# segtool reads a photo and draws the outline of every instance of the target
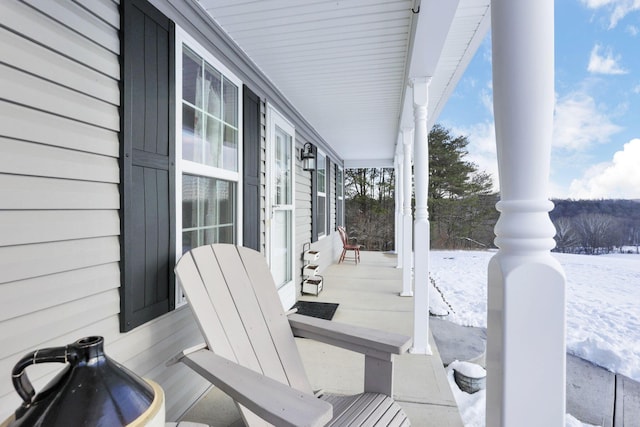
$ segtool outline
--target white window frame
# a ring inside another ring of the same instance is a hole
[[[176,221],[176,252],[178,260],[182,255],[182,175],[186,174],[229,181],[235,183],[236,211],[235,242],[242,242],[242,186],[243,148],[242,121],[243,81],[217,59],[204,47],[181,28],[176,25],[175,38],[175,100],[176,132],[175,136],[176,158],[175,173]],[[237,171],[232,171],[182,159],[182,58],[184,45],[200,56],[237,87],[238,144],[237,149]],[[183,305],[187,302],[181,289],[176,282],[176,308]]]
[[[344,221],[345,215],[344,208],[345,210],[344,197],[344,170],[342,166],[336,165],[336,171],[337,169],[336,178],[336,223],[344,227]],[[342,208],[341,210],[342,216],[339,221],[337,217],[337,212],[339,211],[337,207],[338,204],[340,204]],[[340,182],[338,182],[338,177],[341,177]],[[340,190],[338,194],[338,189]]]
[[[317,153],[316,165],[320,164],[319,160],[320,156],[324,157],[324,171],[323,182],[325,191],[323,192],[320,191],[319,186],[320,182],[319,175],[316,170],[316,177],[318,180],[316,187],[317,187],[316,198],[324,197],[325,203],[323,208],[324,224],[324,231],[321,233],[319,229],[318,230],[317,238],[320,240],[328,235],[328,227],[330,223],[330,219],[327,214],[327,203],[330,201],[327,201],[327,175],[328,171],[327,166],[327,154],[318,148]],[[317,210],[316,208],[316,220],[318,220],[318,226],[320,223],[318,217],[320,214],[320,209],[319,205]]]

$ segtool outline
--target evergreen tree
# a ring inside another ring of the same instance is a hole
[[[431,238],[433,247],[468,247],[491,246],[493,238],[493,227],[498,216],[495,207],[497,196],[491,192],[493,184],[490,175],[479,170],[476,164],[465,160],[469,140],[464,136],[455,136],[447,129],[436,123],[429,133],[429,179],[428,200],[431,225]]]

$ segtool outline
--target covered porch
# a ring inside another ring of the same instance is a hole
[[[386,331],[411,335],[413,324],[413,298],[399,297],[399,292],[402,287],[402,270],[396,268],[397,256],[390,253],[362,251],[361,262],[357,266],[351,261],[330,265],[323,273],[324,289],[318,296],[304,295],[299,299],[306,301],[339,303],[333,321],[374,328]],[[432,336],[429,336],[432,355],[427,356],[408,353],[395,357],[394,397],[406,412],[413,426],[456,427],[463,425],[437,348]],[[362,355],[307,339],[296,338],[305,367],[314,390],[323,390],[340,394],[351,394],[363,391],[364,359]],[[240,418],[232,400],[218,389],[212,388],[184,415],[183,420],[205,423],[215,427],[228,426]]]
[[[500,249],[488,267],[487,425],[562,426],[565,419],[565,276],[561,267],[550,255],[556,233],[547,213],[553,208],[548,192],[554,105],[554,3],[548,0],[540,2],[513,2],[506,0],[478,0],[391,2],[331,2],[294,7],[288,2],[262,2],[261,7],[249,8],[221,0],[201,1],[202,6],[291,101],[324,139],[317,142],[319,149],[336,152],[344,168],[393,167],[396,172],[395,202],[396,264],[403,273],[392,293],[406,297],[414,313],[408,313],[413,344],[410,352],[428,361],[433,353],[428,320],[430,228],[428,211],[429,159],[428,134],[490,26],[492,45],[492,83],[500,195],[495,243]],[[547,368],[529,382],[531,365],[541,364]],[[541,319],[532,307],[545,306],[545,316]]]
[[[220,0],[141,0],[116,2],[105,0],[89,9],[76,2],[2,2],[0,15],[10,53],[3,68],[7,89],[2,97],[4,146],[7,153],[0,165],[3,269],[1,296],[6,308],[0,325],[8,342],[0,355],[2,370],[7,372],[23,352],[70,342],[79,336],[100,335],[112,344],[109,352],[139,374],[155,379],[166,389],[168,419],[176,419],[208,387],[179,371],[168,372],[163,363],[177,350],[195,344],[199,333],[175,283],[172,270],[179,255],[194,245],[187,238],[211,226],[201,214],[202,225],[186,213],[193,206],[217,206],[215,227],[229,227],[228,242],[249,243],[269,257],[277,248],[275,236],[293,236],[287,255],[295,275],[304,244],[309,240],[326,255],[338,241],[334,228],[344,216],[342,186],[336,176],[346,168],[395,167],[398,175],[396,225],[398,258],[376,260],[363,255],[363,265],[330,265],[331,257],[320,257],[327,288],[318,299],[341,303],[335,320],[400,331],[414,337],[413,353],[399,358],[395,391],[417,426],[425,419],[436,425],[459,422],[428,327],[429,220],[427,215],[428,129],[432,126],[491,24],[493,45],[494,99],[501,196],[497,244],[501,248],[490,267],[487,425],[514,425],[527,413],[527,425],[561,425],[564,418],[564,275],[548,253],[554,243],[547,189],[553,116],[553,1],[513,2],[506,0],[428,0],[298,2],[291,0],[238,1]],[[286,206],[289,218],[284,234],[272,229],[275,208],[281,208],[275,178],[278,123],[286,123],[287,159],[290,197]],[[346,392],[359,384],[349,358],[300,342],[315,387],[331,377],[314,358],[338,357],[346,373],[332,371]],[[183,158],[196,134],[195,106],[216,120],[215,143],[205,145],[203,120],[198,122],[198,147],[227,151],[228,161]],[[211,91],[211,111],[202,109],[204,81],[184,71],[182,60],[196,56],[196,69],[217,69],[216,85],[231,94],[222,100]],[[227,182],[214,196],[195,200],[187,181],[196,175],[207,183]],[[0,390],[0,420],[19,402],[7,381]],[[309,145],[325,169],[303,169],[300,149]],[[551,368],[523,389],[532,361]],[[149,32],[129,23],[127,15],[150,23]],[[543,321],[530,309],[549,301]],[[37,377],[38,389],[54,375],[51,369]],[[149,257],[134,244],[148,242]],[[224,419],[222,408],[206,422]],[[219,213],[228,206],[229,222]],[[290,297],[297,295],[292,275]],[[139,73],[145,67],[162,72]],[[415,213],[412,209],[412,187],[415,191]]]

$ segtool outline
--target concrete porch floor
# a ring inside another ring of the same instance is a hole
[[[378,252],[362,252],[362,263],[357,265],[348,260],[341,264],[333,264],[321,273],[324,279],[324,288],[319,296],[302,295],[301,300],[339,303],[333,321],[375,328],[388,331],[412,335],[413,298],[400,297],[402,270],[395,268],[397,256]],[[463,426],[455,401],[449,386],[441,359],[434,341],[430,336],[430,344],[434,355],[422,355],[406,354],[395,357],[394,397],[406,412],[413,426],[420,427],[436,426],[441,427],[452,426],[459,427]],[[364,374],[364,356],[307,339],[296,338],[306,370],[313,388],[341,394],[354,394],[362,391]],[[239,415],[231,399],[217,389],[213,389],[183,416],[183,420],[205,423],[214,427],[229,426],[238,420]]]

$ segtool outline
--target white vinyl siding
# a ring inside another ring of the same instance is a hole
[[[90,335],[104,335],[107,354],[139,374],[157,381],[164,387],[168,420],[177,419],[209,385],[185,367],[166,367],[165,362],[178,350],[196,344],[201,338],[189,310],[177,310],[124,334],[119,332],[120,243],[119,136],[120,116],[119,5],[111,0],[65,1],[55,2],[30,0],[25,2],[0,1],[0,49],[3,53],[0,77],[3,83],[0,105],[0,297],[2,308],[0,312],[0,372],[8,373],[23,355],[36,349],[64,345]],[[21,403],[9,380],[0,382],[0,420],[6,419]],[[38,393],[61,368],[61,364],[44,364],[29,370],[28,374]]]

